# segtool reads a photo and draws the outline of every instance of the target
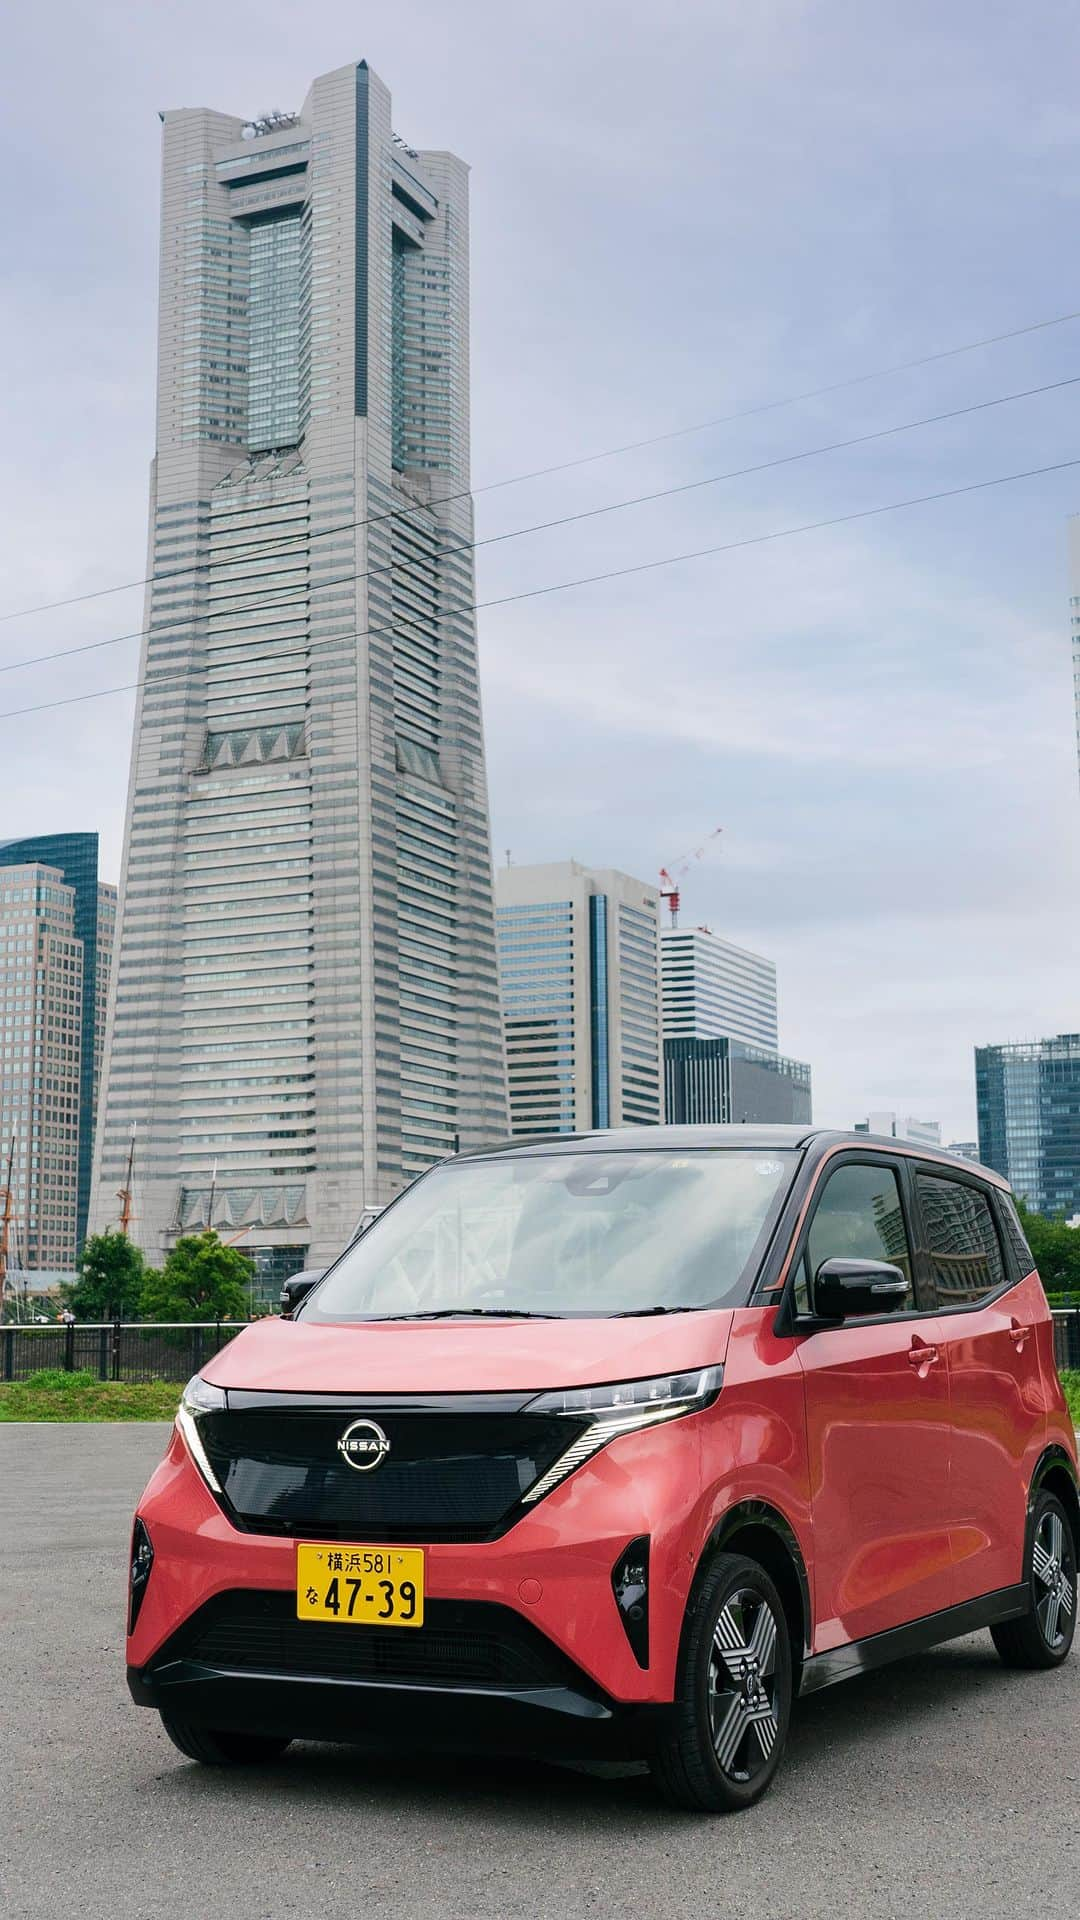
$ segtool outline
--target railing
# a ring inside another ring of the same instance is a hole
[[[92,1372],[99,1380],[135,1382],[161,1380],[183,1383],[249,1323],[237,1322],[127,1324],[118,1322],[39,1326],[0,1326],[0,1381],[21,1381],[43,1368]]]
[[[103,1381],[174,1381],[183,1384],[249,1322],[145,1323],[113,1323],[36,1326],[0,1325],[0,1381],[25,1380],[30,1374],[49,1367],[69,1372],[87,1370]],[[1053,1308],[1054,1355],[1059,1369],[1080,1369],[1080,1307]]]
[[[1080,1369],[1080,1308],[1053,1308],[1054,1342],[1055,1358],[1059,1369]]]

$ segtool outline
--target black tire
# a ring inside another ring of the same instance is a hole
[[[1046,1490],[1037,1496],[1031,1526],[1027,1582],[1031,1596],[1030,1611],[1022,1617],[990,1628],[997,1651],[1005,1666],[1031,1670],[1055,1668],[1064,1662],[1072,1646],[1076,1624],[1077,1598],[1077,1552],[1071,1522],[1060,1499]]]
[[[203,1765],[226,1766],[255,1765],[276,1761],[290,1745],[290,1737],[254,1734],[211,1729],[174,1718],[162,1711],[160,1716],[163,1728],[170,1740],[187,1757]]]
[[[725,1812],[740,1810],[756,1802],[772,1783],[786,1744],[792,1697],[792,1657],[783,1605],[771,1578],[757,1562],[741,1556],[720,1553],[711,1561],[692,1598],[685,1626],[676,1682],[673,1731],[650,1759],[654,1785],[671,1805],[694,1811]]]

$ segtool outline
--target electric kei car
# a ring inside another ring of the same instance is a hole
[[[1055,1367],[1051,1316],[1007,1186],[989,1170],[900,1142],[800,1128],[739,1127],[634,1129],[537,1141],[459,1157],[422,1177],[319,1279],[296,1285],[291,1314],[245,1329],[187,1386],[166,1456],[139,1503],[132,1543],[127,1655],[130,1688],[188,1757],[215,1764],[273,1759],[295,1738],[646,1758],[661,1792],[685,1808],[741,1808],[763,1793],[781,1761],[794,1697],[984,1626],[1011,1667],[1056,1668],[1074,1638],[1079,1514],[1074,1438]]]

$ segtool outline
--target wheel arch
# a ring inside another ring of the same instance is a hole
[[[1052,1492],[1060,1499],[1069,1517],[1077,1559],[1080,1563],[1080,1496],[1078,1492],[1075,1466],[1066,1449],[1057,1443],[1045,1449],[1039,1460],[1033,1473],[1028,1496],[1025,1548],[1025,1567],[1030,1553],[1032,1528],[1037,1495],[1044,1490]]]
[[[794,1694],[798,1693],[803,1661],[810,1654],[812,1625],[810,1586],[805,1559],[795,1530],[783,1514],[766,1500],[749,1498],[738,1502],[715,1524],[702,1547],[687,1603],[686,1620],[690,1618],[702,1580],[715,1554],[740,1552],[759,1562],[771,1576],[783,1603],[792,1654]]]

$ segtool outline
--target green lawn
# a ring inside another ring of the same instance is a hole
[[[176,1383],[158,1382],[144,1383],[102,1382],[89,1372],[66,1372],[60,1369],[44,1369],[29,1376],[24,1382],[0,1383],[0,1422],[22,1421],[61,1422],[102,1422],[136,1420],[171,1420],[175,1414],[181,1390]]]

